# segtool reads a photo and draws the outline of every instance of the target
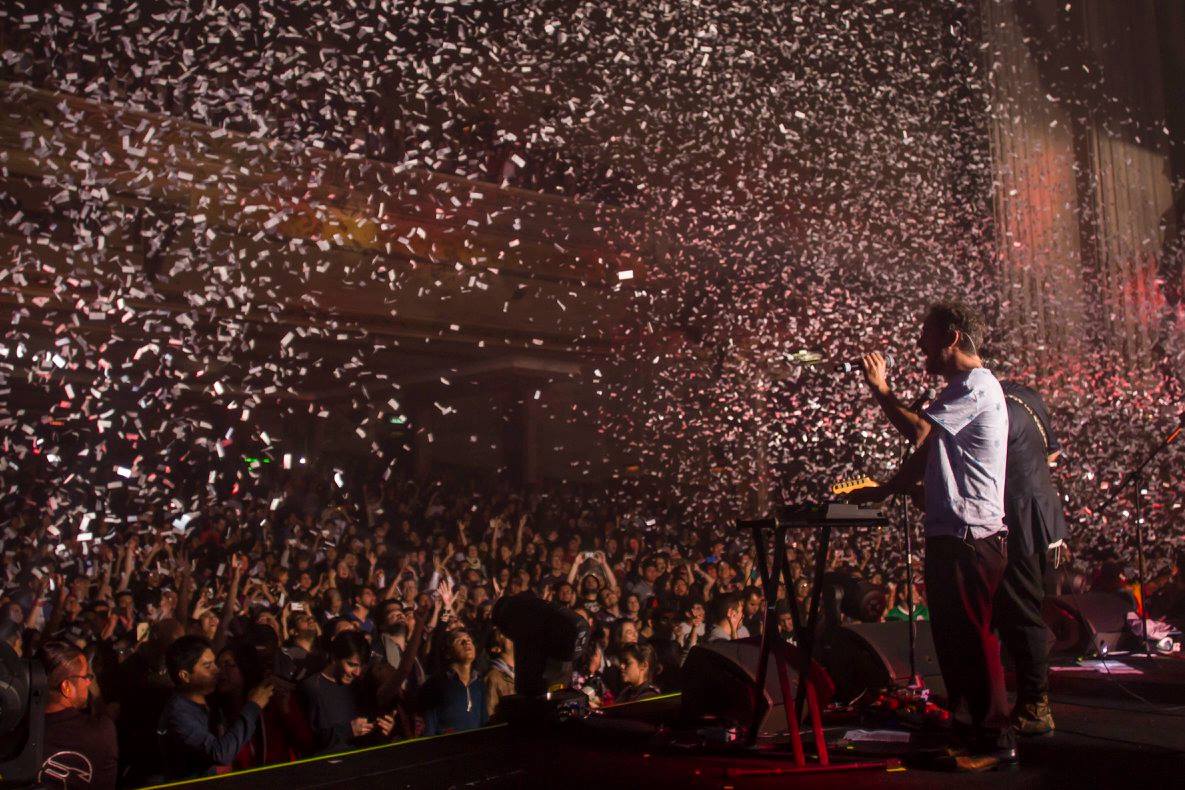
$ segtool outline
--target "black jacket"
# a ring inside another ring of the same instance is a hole
[[[1003,382],[1009,421],[1005,486],[1005,523],[1009,531],[1009,551],[1027,556],[1047,549],[1049,545],[1065,537],[1067,530],[1061,497],[1052,479],[1047,460],[1048,455],[1061,449],[1053,430],[1045,404],[1039,394],[1030,388],[1011,382]]]

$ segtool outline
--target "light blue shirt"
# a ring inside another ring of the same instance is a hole
[[[1008,429],[1007,407],[1001,386],[990,370],[980,367],[954,377],[924,412],[934,431],[924,479],[926,511],[925,516],[926,537],[945,536],[966,537],[968,530],[973,538],[983,538],[1004,531],[1004,492]]]

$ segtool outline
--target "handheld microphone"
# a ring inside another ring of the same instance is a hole
[[[844,360],[829,359],[818,353],[804,350],[790,354],[786,358],[786,362],[805,368],[816,368],[828,371],[842,373],[860,372],[863,368],[861,358],[857,357]],[[894,362],[894,355],[886,353],[883,357],[887,367],[892,367]],[[790,371],[779,366],[773,372],[784,375]]]
[[[861,372],[863,369],[861,358],[858,357],[850,360],[835,361],[831,360],[824,361],[822,360],[817,364],[822,364],[838,372],[848,373],[853,372]],[[893,367],[894,361],[893,355],[885,353],[883,356],[887,369]]]

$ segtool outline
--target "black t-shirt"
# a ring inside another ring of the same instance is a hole
[[[346,685],[335,682],[318,673],[300,683],[299,690],[310,725],[314,733],[317,752],[330,753],[348,748],[354,740],[351,722],[360,715],[360,706],[355,684]]]
[[[47,787],[72,789],[79,788],[116,788],[118,751],[115,723],[108,716],[91,716],[79,710],[68,709],[46,715],[44,757],[38,780]]]
[[[162,656],[150,653],[148,642],[124,662],[117,665],[104,689],[121,702],[121,709],[118,723],[119,741],[122,745],[122,761],[130,773],[128,778],[134,782],[146,783],[149,778],[164,771],[157,738],[157,727],[161,713],[173,691]]]

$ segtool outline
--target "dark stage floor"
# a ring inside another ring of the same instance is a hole
[[[1136,700],[1129,685],[1105,679],[1054,696],[1058,734],[1023,741],[1019,768],[979,775],[959,775],[909,768],[823,775],[753,775],[749,771],[778,768],[777,760],[712,757],[667,751],[648,751],[629,745],[629,738],[600,739],[596,744],[556,733],[531,735],[502,726],[480,731],[421,740],[201,781],[209,790],[284,789],[348,787],[353,790],[443,788],[628,788],[632,787],[745,788],[802,787],[806,788],[877,787],[939,789],[1007,786],[1011,788],[1091,788],[1178,787],[1185,783],[1185,707],[1172,702]],[[838,737],[846,728],[833,728],[828,737]]]

